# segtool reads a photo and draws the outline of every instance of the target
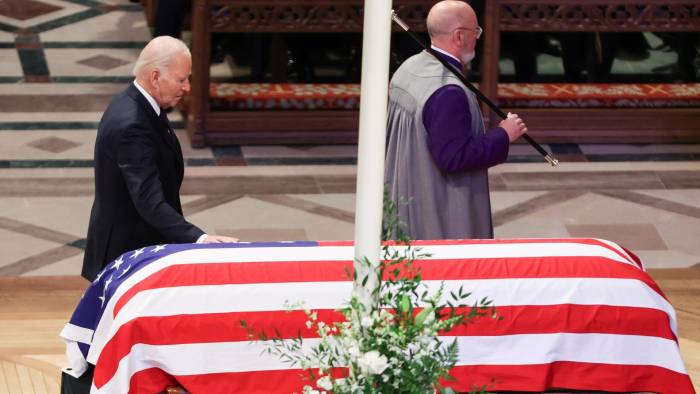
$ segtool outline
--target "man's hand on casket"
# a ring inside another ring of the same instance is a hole
[[[208,235],[200,242],[205,243],[233,243],[240,242],[238,238],[224,236],[216,235]]]

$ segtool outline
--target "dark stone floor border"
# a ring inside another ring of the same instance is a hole
[[[43,42],[42,45],[44,49],[142,49],[148,42],[130,41],[96,42],[83,42],[71,41],[69,42]]]
[[[528,173],[519,172],[492,174],[491,179],[491,191],[547,191],[564,192],[573,190],[599,192],[626,190],[700,189],[700,171],[612,171],[610,172],[558,172],[555,177],[550,173]],[[271,175],[244,175],[190,176],[185,179],[180,193],[186,195],[228,195],[251,194],[300,194],[355,193],[355,175],[312,175],[279,176]],[[0,177],[0,197],[65,196],[87,196],[93,194],[94,182],[92,178],[83,177],[39,178],[28,178]]]
[[[92,129],[96,130],[99,122],[82,122],[76,121],[50,122],[0,122],[0,130],[8,130],[20,132],[23,131],[51,130],[79,130]],[[185,124],[181,121],[171,122],[173,127],[176,129],[183,129]]]
[[[695,207],[680,203],[632,191],[618,190],[611,190],[609,191],[596,191],[597,194],[622,200],[653,208],[675,213],[681,215],[700,219],[700,208]]]
[[[44,227],[27,223],[4,217],[0,217],[0,228],[17,233],[52,242],[64,244],[69,244],[75,241],[78,238],[73,235],[61,232]]]
[[[51,76],[51,83],[121,83],[125,84],[129,83],[134,80],[133,76],[124,75],[122,76]]]
[[[17,276],[38,269],[84,252],[86,240],[69,234],[4,217],[0,217],[0,228],[31,237],[64,244],[0,267],[0,276]],[[198,213],[240,198],[242,195],[217,195],[213,196],[204,196],[182,205],[186,216]]]
[[[208,195],[188,202],[183,204],[182,207],[185,217],[196,214],[227,203],[233,201],[237,200],[243,197],[242,193],[232,195]]]
[[[78,238],[72,235],[8,218],[0,217],[0,228],[28,236],[62,244],[58,246],[0,267],[0,276],[20,275],[43,267],[79,254],[84,250],[85,239]],[[350,223],[354,223],[354,213],[287,195],[290,190],[266,194],[254,193],[235,193],[227,194],[220,189],[217,194],[205,195],[182,205],[187,216],[213,208],[241,198],[245,196],[270,203]],[[562,191],[550,191],[494,213],[493,217],[494,227],[500,226],[544,209],[573,200],[589,192],[584,190],[566,190]],[[590,192],[604,196],[615,198],[686,216],[700,219],[700,208],[626,190],[597,190]],[[318,194],[323,188],[323,183],[328,181],[325,176],[311,177],[285,177],[288,181],[285,185],[301,184]],[[44,180],[33,179],[35,184],[42,184],[44,192],[53,189],[56,185],[46,185]],[[258,185],[271,183],[279,186],[279,179],[270,183],[268,177],[254,177],[260,181]],[[208,185],[212,178],[229,179],[233,177],[199,177],[198,181],[205,181]],[[188,185],[198,190],[199,195],[208,191],[201,188],[202,184]],[[76,189],[85,191],[86,180],[92,183],[92,179],[81,179],[81,186]],[[247,185],[247,189],[255,189],[256,180]],[[299,189],[292,188],[292,192],[303,194]],[[54,189],[51,195],[56,196],[61,194]],[[233,187],[239,187],[243,184],[233,182]],[[350,179],[345,179],[346,185],[351,184]],[[63,182],[63,186],[71,186],[69,182]],[[305,178],[299,184],[299,178]],[[42,195],[36,192],[35,196]]]
[[[18,131],[27,130],[68,130],[91,129],[96,129],[98,125],[98,122],[0,122],[0,130],[14,130]]]
[[[259,195],[251,195],[250,197],[266,202],[303,211],[317,215],[334,219],[350,223],[354,223],[355,219],[355,213],[348,211],[324,205],[319,204],[309,201],[291,196],[282,194],[261,194]]]
[[[573,171],[563,172],[554,170],[554,172],[517,172],[492,174],[492,185],[495,190],[592,190],[671,189],[700,188],[700,171],[609,171],[593,172]]]
[[[242,156],[221,156],[215,154],[215,158],[185,158],[186,165],[191,167],[214,166],[247,166],[304,165],[356,165],[356,157],[318,157],[296,158],[273,158],[269,159],[249,158]],[[95,165],[92,159],[13,159],[9,160],[0,160],[0,168],[91,168]],[[589,183],[599,183],[598,176],[591,178],[584,176],[583,183],[576,178],[589,172],[574,173],[570,172],[557,172],[550,175],[533,175],[522,179],[522,185],[509,187],[515,187],[521,190],[541,190],[543,177],[560,176],[567,177],[567,179],[560,179],[555,183],[556,187],[570,188],[591,187]],[[657,188],[656,183],[664,181],[643,176],[638,179],[621,179],[618,185],[610,184],[607,186],[612,188]],[[493,190],[502,190],[506,188],[504,181],[513,182],[521,182],[510,180],[510,175],[505,178],[500,174],[495,174],[490,180]],[[68,128],[64,130],[97,130],[97,124],[89,123],[79,125],[82,127]],[[684,179],[696,185],[700,180],[692,177]],[[533,162],[533,160],[525,160],[521,161],[511,161],[515,163],[526,163]],[[42,129],[24,129],[24,131],[37,130]],[[53,129],[60,133],[61,129]],[[16,128],[11,130],[21,132]],[[545,182],[550,183],[548,179],[544,179]],[[4,130],[0,124],[0,131]],[[637,187],[633,187],[629,185],[638,185]],[[639,161],[647,161],[643,159]],[[613,178],[612,174],[609,178]]]
[[[79,22],[104,14],[104,13],[99,7],[95,7],[79,12],[35,25],[30,28],[33,32],[40,33],[44,32]]]
[[[492,214],[493,227],[497,227],[527,216],[544,209],[567,202],[588,193],[587,191],[579,190],[570,190],[566,191],[552,191],[532,198],[504,209],[497,211]]]
[[[41,253],[24,258],[16,262],[0,267],[0,276],[17,276],[46,266],[54,263],[77,255],[84,252],[80,249],[66,245],[64,245],[50,249]]]
[[[9,94],[5,95],[0,95],[0,113],[18,113],[45,112],[103,112],[112,99],[113,95],[103,94],[33,94],[29,95],[17,94]]]

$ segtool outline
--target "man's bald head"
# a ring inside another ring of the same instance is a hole
[[[429,12],[426,22],[432,45],[450,54],[461,61],[462,65],[469,63],[474,58],[476,41],[480,34],[480,30],[475,12],[470,5],[463,1],[449,0],[444,0],[435,4]]]
[[[477,20],[475,12],[470,5],[463,1],[453,0],[444,0],[435,4],[430,10],[426,21],[428,33],[432,39],[449,34],[456,28],[475,25]]]
[[[175,59],[183,56],[188,58],[192,58],[189,49],[181,40],[168,36],[159,36],[151,40],[144,48],[141,52],[134,67],[133,72],[134,76],[139,80],[145,78],[155,69],[159,70],[162,73],[167,73],[170,65]]]

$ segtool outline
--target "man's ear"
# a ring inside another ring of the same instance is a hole
[[[465,38],[464,33],[465,30],[461,29],[455,29],[453,33],[453,35],[454,43],[461,47],[463,43]]]
[[[157,68],[153,68],[155,69],[152,69],[149,75],[149,77],[151,84],[155,86],[156,82],[158,81],[161,76],[160,70]]]

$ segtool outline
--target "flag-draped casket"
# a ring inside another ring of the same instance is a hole
[[[107,267],[87,290],[61,335],[66,342],[73,375],[80,375],[89,362],[94,365],[93,393],[158,392],[170,384],[178,384],[192,393],[244,392],[249,393],[299,393],[304,383],[301,370],[265,353],[266,343],[251,342],[241,320],[257,330],[293,337],[301,332],[310,347],[319,339],[305,327],[306,317],[302,311],[287,312],[284,305],[302,300],[306,309],[318,310],[320,319],[338,320],[337,309],[348,301],[353,287],[346,270],[352,266],[354,248],[350,242],[294,242],[286,243],[246,243],[223,245],[160,245],[125,253]],[[451,374],[457,379],[452,385],[457,391],[468,391],[472,385],[488,384],[491,390],[543,391],[552,388],[622,392],[695,393],[679,353],[676,318],[672,306],[635,256],[612,242],[593,239],[523,239],[503,240],[415,241],[430,256],[418,261],[424,283],[435,292],[443,282],[447,293],[462,287],[476,299],[487,297],[493,301],[502,320],[484,319],[444,334],[444,340],[458,339],[459,359]]]

